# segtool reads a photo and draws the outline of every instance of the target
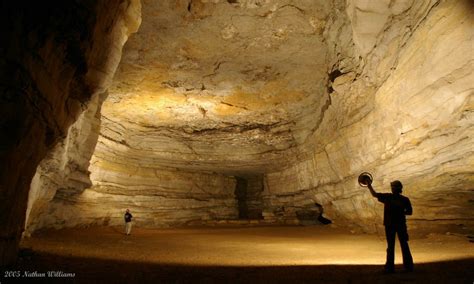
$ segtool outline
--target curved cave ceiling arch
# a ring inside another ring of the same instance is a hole
[[[143,1],[142,27],[126,44],[121,63],[102,109],[102,134],[97,151],[121,143],[114,155],[128,155],[140,155],[143,167],[147,163],[163,166],[223,172],[262,172],[286,166],[295,154],[296,147],[302,145],[317,125],[321,107],[328,99],[327,89],[328,55],[324,32],[333,4],[327,1],[298,1],[292,4],[287,1],[237,2],[218,1],[205,3],[200,1]]]
[[[447,230],[460,223],[456,230],[472,229],[474,220],[473,199],[473,164],[472,141],[474,126],[472,117],[473,85],[472,58],[466,59],[466,54],[472,53],[472,6],[466,1],[401,0],[397,1],[224,0],[160,1],[143,0],[142,5],[142,23],[138,33],[132,35],[124,48],[122,59],[102,107],[100,96],[91,101],[90,108],[69,131],[68,137],[39,168],[30,196],[41,190],[49,194],[37,197],[35,205],[31,205],[28,229],[96,224],[121,225],[121,211],[127,207],[138,213],[142,226],[170,226],[238,218],[235,190],[238,183],[245,184],[250,191],[248,203],[258,209],[265,222],[298,223],[298,212],[310,211],[317,204],[323,207],[327,217],[336,223],[373,232],[382,217],[374,200],[357,183],[357,175],[365,170],[372,173],[378,189],[386,190],[391,180],[401,179],[416,211],[409,226],[421,231],[436,227]],[[58,164],[67,168],[59,174],[47,172]]]

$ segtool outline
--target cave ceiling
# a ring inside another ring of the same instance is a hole
[[[142,4],[142,23],[138,33],[131,36],[124,49],[122,58],[107,99],[102,108],[102,128],[100,142],[104,151],[123,158],[123,163],[132,162],[145,166],[153,165],[214,171],[264,172],[282,166],[295,155],[295,149],[305,141],[318,121],[319,111],[327,96],[327,50],[324,40],[325,25],[331,9],[331,1],[250,1],[207,1],[203,0],[183,1],[160,1],[144,0]]]

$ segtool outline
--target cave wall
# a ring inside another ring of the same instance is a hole
[[[238,217],[241,219],[257,220],[263,218],[262,212],[263,208],[263,201],[262,197],[263,189],[263,175],[254,175],[252,176],[236,177],[235,199],[236,197],[238,205],[237,203],[239,213]]]
[[[263,214],[263,196],[262,196],[264,188],[263,179],[263,175],[256,175],[247,177],[247,190],[246,199],[248,214],[248,219],[262,219],[263,217],[262,212]]]
[[[30,219],[32,220],[27,226],[27,232],[31,233],[40,228],[55,228],[96,225],[123,225],[123,216],[125,209],[129,208],[134,216],[136,225],[148,227],[178,226],[188,224],[197,224],[210,220],[236,219],[238,215],[237,202],[234,192],[236,182],[234,177],[210,172],[196,172],[161,166],[153,159],[145,155],[137,155],[132,147],[127,142],[127,135],[134,135],[122,124],[110,121],[100,114],[100,110],[94,107],[83,123],[78,124],[77,131],[84,132],[83,127],[90,128],[87,124],[95,123],[86,139],[91,142],[95,139],[96,144],[83,143],[77,135],[71,138],[72,149],[66,153],[61,149],[59,155],[73,166],[70,173],[64,172],[61,167],[51,167],[52,162],[58,164],[53,158],[43,161],[45,168],[38,175],[47,182],[52,177],[58,180],[54,183],[41,183],[42,188],[49,186],[47,200],[35,202],[39,206],[44,203]],[[86,174],[82,177],[89,181],[89,185],[68,182],[72,177],[82,173]],[[84,157],[89,157],[90,161],[83,158],[79,164],[74,157],[78,155]],[[95,116],[90,115],[95,111]]]
[[[339,70],[337,77],[331,80],[330,104],[321,123],[306,146],[307,158],[284,169],[265,175],[265,214],[270,218],[289,219],[295,215],[294,210],[281,211],[283,207],[291,208],[309,206],[313,201],[322,204],[326,215],[337,223],[372,232],[381,224],[383,206],[371,197],[368,191],[357,184],[357,175],[366,170],[374,175],[374,187],[380,192],[390,192],[389,182],[398,178],[405,185],[404,194],[411,198],[414,210],[409,220],[410,228],[428,231],[434,230],[466,232],[473,229],[474,213],[474,161],[472,138],[474,133],[473,106],[474,75],[472,71],[473,61],[473,5],[468,1],[397,1],[398,5],[391,6],[387,1],[348,1],[344,8],[348,18],[336,18],[333,29],[327,30],[330,46],[334,52],[332,68],[328,72]]]
[[[200,224],[210,220],[236,219],[238,215],[236,200],[234,192],[236,182],[235,178],[213,173],[195,173],[169,169],[144,167],[118,163],[110,159],[104,160],[98,157],[96,152],[91,162],[91,173],[92,186],[82,192],[72,189],[59,189],[40,219],[42,228],[57,228],[96,225],[123,225],[123,214],[128,207],[134,216],[134,223],[142,227],[156,227],[177,226],[189,224]]]
[[[244,0],[234,1],[218,0],[214,1],[200,0],[155,1],[147,0],[143,2],[143,22],[138,32],[127,42],[122,60],[103,108],[104,124],[102,135],[128,145],[127,152],[114,151],[123,158],[147,164],[151,160],[163,166],[199,171],[226,171],[231,175],[241,175],[251,173],[261,173],[271,168],[279,168],[283,157],[281,153],[294,147],[307,136],[307,128],[311,128],[319,114],[318,104],[325,98],[319,94],[326,90],[326,50],[322,35],[326,18],[332,11],[332,1],[292,1],[282,0],[264,1]],[[120,122],[121,128],[110,124]]]
[[[426,6],[427,12],[416,14],[425,16],[421,22],[414,21],[416,28],[411,36],[401,45],[400,40],[409,36],[403,34],[384,43],[386,36],[381,39],[383,44],[381,48],[402,46],[400,50],[380,58],[384,61],[391,57],[392,65],[387,66],[384,81],[379,87],[373,87],[383,70],[376,73],[373,68],[367,68],[362,72],[373,75],[365,78],[344,70],[347,74],[337,78],[335,83],[350,82],[345,84],[334,84],[335,92],[331,93],[332,104],[327,111],[319,133],[336,133],[332,135],[315,135],[314,142],[324,148],[309,159],[293,165],[286,170],[266,175],[266,193],[274,204],[305,204],[312,200],[323,204],[331,218],[349,224],[364,224],[368,230],[373,230],[374,224],[380,224],[381,207],[373,200],[368,192],[357,185],[356,178],[361,171],[371,171],[375,177],[375,188],[381,191],[389,191],[389,181],[400,178],[405,185],[405,194],[411,198],[415,208],[415,213],[411,220],[417,220],[416,228],[434,219],[439,224],[472,222],[472,164],[472,83],[472,58],[466,58],[466,54],[472,54],[472,20],[467,2],[443,2],[438,5]],[[368,97],[361,108],[348,113],[348,117],[337,117],[338,111],[348,96],[361,98]],[[358,88],[362,84],[367,84],[366,88]],[[392,29],[400,29],[396,24]],[[371,57],[367,62],[376,60]]]
[[[298,224],[321,213],[321,204],[326,217],[341,225],[371,232],[379,230],[383,208],[355,181],[361,171],[370,171],[375,177],[374,185],[378,191],[388,192],[390,180],[399,179],[405,184],[405,194],[412,199],[415,213],[409,220],[412,229],[427,230],[464,230],[472,228],[473,214],[472,96],[472,5],[467,1],[404,0],[394,1],[353,1],[332,1],[333,10],[324,17],[325,28],[318,29],[327,48],[318,59],[318,66],[327,65],[327,93],[321,93],[319,80],[311,91],[322,103],[316,107],[309,103],[314,113],[287,124],[295,126],[294,132],[285,125],[282,138],[274,135],[282,130],[258,127],[246,129],[237,124],[217,130],[188,117],[184,127],[170,127],[151,112],[145,123],[128,120],[127,110],[135,105],[120,102],[129,98],[120,92],[123,85],[115,86],[118,90],[105,104],[122,106],[101,116],[101,132],[89,170],[87,160],[94,143],[82,143],[80,139],[60,144],[49,162],[44,161],[44,170],[33,183],[33,188],[52,188],[47,191],[33,191],[31,196],[38,196],[38,210],[31,204],[30,228],[76,226],[95,224],[112,225],[122,224],[123,210],[130,208],[140,226],[171,226],[196,223],[209,220],[236,219],[238,215],[234,176],[239,170],[267,172],[263,176],[247,178],[247,210],[253,210],[256,219],[261,210],[265,220],[271,223]],[[140,44],[134,42],[125,62],[135,69],[151,71],[140,65],[132,64]],[[244,146],[251,142],[254,136],[268,146],[257,159],[253,148]],[[63,159],[71,144],[85,151],[79,163],[74,157]],[[193,106],[194,112],[206,121],[212,114]],[[82,182],[76,185],[73,170],[75,166]],[[272,141],[281,139],[285,147],[272,147]],[[301,17],[307,15],[294,7],[289,9]],[[53,166],[64,173],[46,174]],[[92,172],[90,188],[84,190],[88,183],[87,172]],[[200,88],[192,88],[192,95],[201,96]],[[251,121],[252,116],[239,116],[239,120]],[[296,135],[299,144],[287,144]],[[224,146],[216,147],[215,141],[224,141]],[[158,79],[149,81],[164,88]],[[119,78],[131,75],[125,72]],[[50,200],[49,206],[40,206]],[[154,60],[141,60],[140,64]]]
[[[41,162],[37,169],[32,181],[29,193],[24,235],[28,236],[37,229],[44,227],[44,220],[49,209],[50,203],[55,196],[58,190],[65,190],[75,192],[79,194],[92,185],[88,170],[91,158],[99,136],[100,124],[100,107],[106,96],[106,93],[94,95],[89,102],[86,110],[80,115],[78,119],[69,129],[66,138],[58,143]]]
[[[139,1],[85,1],[72,3],[65,1],[44,2],[20,1],[3,1],[1,5],[1,22],[0,33],[3,43],[0,48],[0,104],[2,116],[0,120],[1,141],[0,146],[0,224],[2,228],[0,235],[0,265],[10,264],[15,260],[19,242],[24,225],[28,194],[30,184],[39,163],[56,144],[66,136],[69,127],[87,107],[87,103],[94,94],[103,93],[108,85],[120,59],[122,46],[130,33],[137,29],[139,22]]]

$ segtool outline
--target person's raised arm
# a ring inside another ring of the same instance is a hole
[[[377,197],[377,193],[372,186],[371,182],[369,181],[367,186],[370,191],[370,192],[373,197]]]

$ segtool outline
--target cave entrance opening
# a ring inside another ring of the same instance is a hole
[[[236,177],[235,197],[237,201],[238,214],[238,218],[243,220],[254,219],[263,219],[262,210],[263,212],[263,203],[262,199],[263,187],[263,175],[254,176]]]

